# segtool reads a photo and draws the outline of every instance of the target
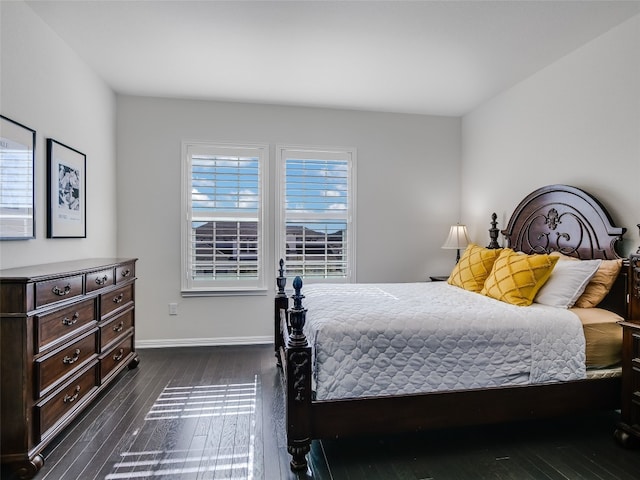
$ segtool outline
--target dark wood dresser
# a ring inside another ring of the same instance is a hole
[[[640,446],[640,248],[639,253],[630,256],[629,301],[628,321],[621,323],[623,328],[622,377],[622,390],[621,421],[615,433],[615,437],[623,446]]]
[[[43,465],[42,449],[69,423],[127,366],[134,368],[139,363],[134,345],[135,323],[135,258],[99,258],[0,270],[1,410],[1,455],[3,467],[15,473],[18,478],[31,478]]]

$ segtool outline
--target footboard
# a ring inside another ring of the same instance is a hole
[[[304,297],[301,293],[302,281],[300,277],[296,277],[293,283],[294,291],[292,308],[287,311],[288,301],[284,289],[286,280],[283,274],[283,261],[280,259],[280,267],[279,276],[277,280],[278,290],[275,300],[275,345],[277,361],[283,370],[285,388],[287,443],[287,449],[292,458],[290,463],[292,470],[306,470],[307,466],[306,454],[310,451],[311,437],[311,401],[312,397],[311,380],[311,349],[303,332],[303,328],[306,320],[306,310],[302,306],[302,301]]]

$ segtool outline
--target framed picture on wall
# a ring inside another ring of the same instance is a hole
[[[47,139],[47,201],[48,209],[47,238],[86,238],[86,155],[53,139]]]
[[[35,238],[35,216],[34,207],[35,203],[34,186],[35,140],[35,131],[8,118],[0,115],[0,240],[22,240]]]

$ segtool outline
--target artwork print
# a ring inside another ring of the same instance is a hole
[[[65,165],[60,162],[58,170],[58,214],[60,218],[70,218],[74,216],[78,217],[80,210],[80,171],[72,166]]]

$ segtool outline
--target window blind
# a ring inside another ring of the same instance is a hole
[[[306,279],[333,281],[349,281],[352,271],[352,256],[351,227],[353,214],[352,169],[352,153],[347,151],[330,151],[283,149],[282,153],[284,195],[282,235],[280,256],[284,258],[288,276],[300,275]]]
[[[9,148],[0,150],[0,221],[7,237],[23,237],[32,229],[33,221],[33,174],[32,151],[16,150]]]
[[[242,287],[246,286],[261,287],[263,282],[263,235],[262,214],[264,199],[264,148],[257,151],[244,148],[217,148],[213,146],[201,147],[188,149],[188,216],[189,226],[186,256],[187,260],[187,281],[190,288]]]

